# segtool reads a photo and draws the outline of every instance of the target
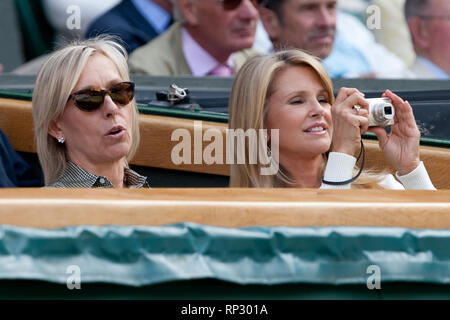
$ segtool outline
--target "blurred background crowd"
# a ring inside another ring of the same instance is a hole
[[[132,73],[155,75],[233,76],[245,60],[251,55],[287,48],[300,48],[321,58],[331,78],[419,78],[448,79],[450,72],[450,0],[407,0],[407,6],[405,11],[405,0],[194,0],[104,0],[100,1],[78,0],[2,0],[1,5],[0,33],[3,40],[0,52],[0,70],[17,74],[36,74],[48,54],[64,41],[95,36],[104,33],[116,35],[122,39],[130,56],[130,69]]]

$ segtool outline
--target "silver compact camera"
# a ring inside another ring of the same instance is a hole
[[[392,104],[391,99],[387,98],[373,98],[369,99],[366,99],[369,104],[369,126],[378,126],[383,127],[393,125],[394,123],[395,110]]]

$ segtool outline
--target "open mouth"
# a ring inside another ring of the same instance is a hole
[[[314,127],[306,130],[306,132],[321,132],[326,130],[321,126],[316,126],[318,127]]]
[[[121,129],[117,129],[117,130],[110,131],[109,134],[110,135],[115,135],[121,132],[122,130]]]
[[[112,128],[107,134],[107,136],[116,136],[122,133],[125,129],[123,127],[119,126],[116,126]]]

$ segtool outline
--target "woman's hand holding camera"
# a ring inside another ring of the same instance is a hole
[[[333,131],[332,145],[330,151],[344,153],[353,156],[360,146],[361,134],[365,133],[368,129],[369,122],[368,119],[368,114],[369,104],[364,98],[364,94],[354,88],[341,88],[332,107]],[[361,108],[355,108],[355,106],[359,106]]]
[[[415,169],[420,163],[419,151],[420,139],[420,132],[417,127],[411,106],[407,101],[403,101],[400,97],[396,95],[389,90],[386,90],[383,96],[391,99],[395,110],[395,122],[392,126],[389,136],[383,127],[372,127],[367,131],[374,133],[378,137],[380,147],[387,159],[394,167],[398,171],[398,175],[404,175],[409,173]]]

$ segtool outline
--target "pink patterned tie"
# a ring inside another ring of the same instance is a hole
[[[231,67],[225,64],[218,64],[217,66],[208,73],[208,75],[212,75],[222,77],[228,77],[232,76],[232,71]]]

